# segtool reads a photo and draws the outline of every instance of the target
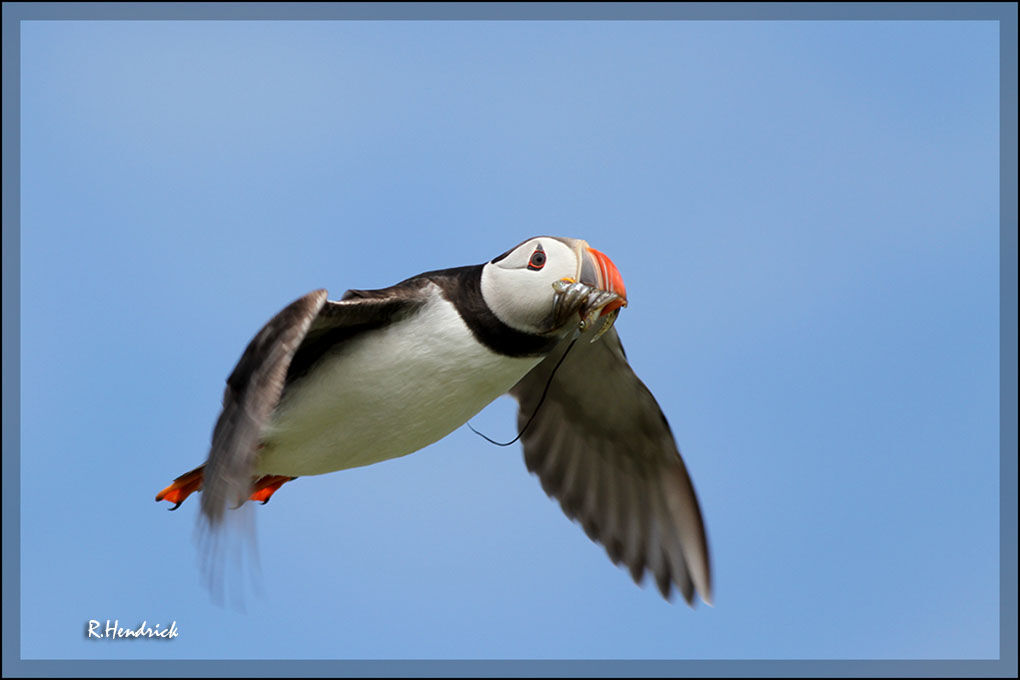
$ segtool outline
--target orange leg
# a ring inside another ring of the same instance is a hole
[[[203,465],[175,479],[172,484],[161,491],[156,496],[156,501],[166,500],[175,504],[170,510],[176,510],[190,494],[201,490],[203,482],[204,469]],[[261,501],[264,505],[276,491],[285,483],[294,479],[294,477],[271,475],[266,475],[253,482],[251,495],[248,500]]]

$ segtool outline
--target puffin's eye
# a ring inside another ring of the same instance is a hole
[[[534,271],[541,270],[546,262],[546,255],[541,245],[538,245],[536,249],[531,256],[528,264],[527,269]]]

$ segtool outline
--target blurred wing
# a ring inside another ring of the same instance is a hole
[[[227,382],[223,400],[223,409],[214,428],[211,449],[205,466],[201,507],[203,515],[213,525],[221,522],[226,508],[240,505],[250,494],[261,433],[287,386],[304,375],[331,347],[358,333],[387,323],[397,314],[416,307],[421,301],[414,294],[420,286],[415,283],[406,282],[390,288],[377,291],[348,291],[341,301],[326,301],[327,290],[316,290],[293,302],[271,319],[250,342]]]
[[[526,466],[538,475],[546,494],[557,499],[567,516],[579,521],[590,538],[602,544],[615,564],[626,563],[635,582],[641,583],[645,568],[653,574],[661,594],[668,599],[672,583],[692,605],[695,589],[706,602],[711,603],[711,578],[706,534],[695,492],[667,421],[651,393],[630,368],[614,327],[595,343],[589,343],[589,332],[581,337],[556,371],[537,416],[522,436]],[[570,343],[563,343],[509,391],[519,402],[518,427],[523,427],[535,411],[551,373]]]

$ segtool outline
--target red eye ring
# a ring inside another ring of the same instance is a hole
[[[547,258],[540,244],[533,253],[526,268],[533,271],[541,270],[545,265]]]

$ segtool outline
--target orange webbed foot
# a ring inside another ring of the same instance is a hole
[[[168,510],[176,510],[190,494],[200,490],[202,486],[203,479],[204,465],[199,467],[175,479],[172,484],[158,493],[155,498],[156,501],[167,500],[175,505]]]
[[[190,494],[202,490],[204,466],[201,466],[175,479],[172,484],[161,491],[156,496],[156,501],[165,500],[175,504],[169,510],[176,510]],[[266,475],[254,481],[252,485],[252,490],[249,500],[259,501],[263,504],[267,503],[271,496],[285,483],[296,477],[272,475]]]
[[[294,479],[295,477],[272,475],[266,475],[254,482],[252,487],[253,491],[249,499],[255,501],[260,501],[263,505],[267,503],[272,495],[285,483]]]

